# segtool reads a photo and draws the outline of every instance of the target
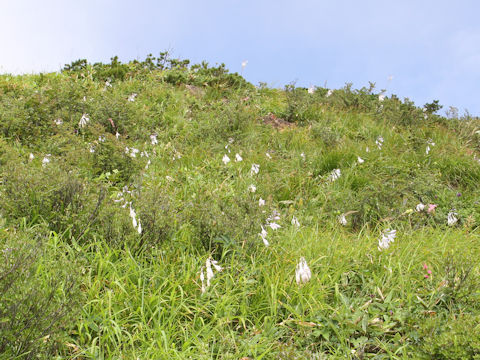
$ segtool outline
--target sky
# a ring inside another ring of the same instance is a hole
[[[279,88],[291,83],[307,87],[313,85],[331,88],[340,88],[351,82],[356,89],[375,83],[377,89],[414,101],[418,107],[437,99],[444,107],[440,113],[454,105],[462,115],[466,109],[471,115],[480,116],[480,0],[405,0],[401,1],[371,0],[271,0],[205,0],[201,1],[107,0],[0,0],[0,72],[13,74],[58,71],[66,64],[81,58],[93,62],[108,62],[112,56],[118,55],[121,61],[142,60],[151,52],[154,56],[167,49],[176,57],[198,63],[204,60],[212,65],[224,63],[230,71],[241,73],[241,61],[249,61],[242,74],[252,84],[264,83]]]

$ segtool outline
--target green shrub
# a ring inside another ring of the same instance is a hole
[[[65,342],[66,334],[72,327],[72,321],[77,315],[79,308],[79,277],[74,258],[67,254],[54,233],[49,234],[48,230],[43,226],[36,226],[17,231],[15,234],[8,234],[5,228],[1,230],[0,241],[0,255],[3,259],[0,263],[0,351],[2,358],[31,359],[41,358],[49,359],[65,349]]]

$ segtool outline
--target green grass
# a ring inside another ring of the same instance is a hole
[[[394,97],[381,102],[372,89],[351,90],[348,86],[327,97],[326,89],[318,88],[313,95],[298,87],[285,91],[252,86],[236,75],[217,68],[174,65],[163,68],[144,63],[87,65],[57,74],[0,77],[0,247],[5,261],[0,268],[0,340],[0,358],[119,359],[480,359],[479,304],[480,209],[478,183],[480,179],[478,119],[448,119],[432,114]],[[223,268],[202,293],[200,274],[211,257]],[[295,282],[295,268],[304,256],[312,272],[311,280],[301,286]],[[377,249],[382,231],[396,228],[397,237],[387,250]],[[292,121],[277,129],[262,120],[269,114]],[[140,235],[132,225],[129,207],[133,207],[143,227]],[[414,211],[419,202],[439,205],[433,213]],[[273,231],[265,222],[276,210],[281,228]],[[447,227],[447,214],[454,209],[460,221]],[[328,178],[333,169],[341,169],[341,177],[333,182]],[[262,224],[267,230],[268,248],[259,235]],[[83,128],[77,124],[84,113],[92,120]],[[125,147],[140,150],[134,158],[125,153]],[[425,151],[429,138],[436,142],[428,155]],[[374,142],[381,135],[385,140],[381,150]],[[250,174],[252,164],[260,165],[259,174]],[[347,226],[339,224],[339,215],[346,214]],[[149,135],[157,134],[158,144],[152,146]],[[138,93],[134,103],[126,100],[131,93]],[[41,164],[45,154],[51,154],[49,164]],[[226,153],[231,160],[227,165],[221,161]],[[107,75],[113,87],[104,88]],[[294,215],[301,226],[291,225]],[[235,162],[237,152],[244,160]],[[247,189],[253,183],[256,193]]]

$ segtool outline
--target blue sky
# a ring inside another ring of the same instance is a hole
[[[224,63],[232,71],[240,72],[242,60],[249,60],[243,74],[252,83],[266,82],[270,86],[278,88],[295,81],[298,86],[318,85],[337,89],[350,81],[355,89],[367,85],[369,81],[375,82],[378,89],[386,89],[402,98],[407,97],[419,105],[438,99],[445,109],[454,105],[462,113],[466,109],[473,115],[480,115],[480,2],[471,0],[446,1],[412,0],[397,1],[359,0],[236,1],[232,0],[177,1],[69,0],[16,1],[2,0],[0,4],[0,73],[17,73],[47,71],[58,71],[64,64],[80,58],[87,58],[90,62],[109,61],[111,56],[118,55],[122,61],[145,58],[146,54],[170,50],[176,57],[187,58],[195,62]]]

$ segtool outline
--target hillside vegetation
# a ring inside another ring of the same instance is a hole
[[[0,75],[0,279],[0,358],[10,359],[480,359],[480,268],[480,240],[477,229],[480,224],[480,119],[469,116],[440,117],[436,100],[419,109],[411,101],[383,95],[374,85],[354,91],[349,84],[341,89],[286,87],[282,90],[252,85],[223,66],[196,65],[161,54],[125,64],[113,57],[110,64],[90,64],[80,59],[57,73],[16,76]]]

